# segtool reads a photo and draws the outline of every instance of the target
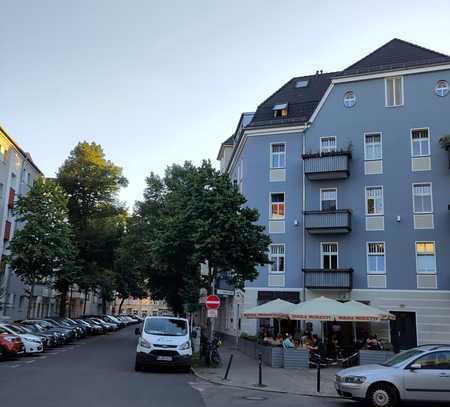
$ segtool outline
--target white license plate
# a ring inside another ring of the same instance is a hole
[[[172,357],[170,356],[158,356],[157,359],[159,361],[172,361]]]

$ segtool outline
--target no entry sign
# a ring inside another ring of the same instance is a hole
[[[220,306],[220,299],[218,296],[214,295],[209,295],[206,300],[206,305],[208,309],[218,309]]]

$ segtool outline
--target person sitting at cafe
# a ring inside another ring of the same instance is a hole
[[[302,342],[304,347],[309,348],[313,343],[312,334],[309,332],[305,332],[304,336],[302,338]]]
[[[297,348],[301,348],[301,346],[302,348],[301,343],[299,339],[294,339],[294,347]]]
[[[286,337],[284,341],[283,342],[283,348],[287,349],[288,348],[295,348],[295,346],[293,342],[293,338],[291,334],[286,334]]]
[[[282,346],[283,342],[283,338],[281,334],[279,333],[276,337],[272,344],[274,346]]]
[[[322,342],[319,337],[315,334],[313,334],[312,337],[312,343],[309,347],[310,350],[315,353],[319,353],[321,350],[322,346]]]
[[[366,346],[368,350],[381,350],[381,345],[377,337],[377,335],[370,335],[366,342]]]

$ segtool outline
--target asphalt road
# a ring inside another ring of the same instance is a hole
[[[224,386],[219,386],[198,380],[191,374],[185,374],[171,370],[155,370],[139,373],[134,372],[134,360],[136,340],[133,326],[116,333],[98,337],[88,338],[76,342],[72,345],[49,351],[41,356],[29,356],[9,361],[0,361],[0,406],[65,407],[126,407],[130,406],[161,407],[236,407],[269,406],[286,407],[297,406],[358,407],[355,403],[345,401],[292,396],[249,390],[241,390]]]

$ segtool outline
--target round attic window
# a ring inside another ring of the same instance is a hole
[[[344,95],[344,106],[348,108],[349,108],[353,107],[356,103],[356,97],[353,91],[347,91]]]
[[[446,96],[449,92],[449,85],[447,81],[445,80],[439,80],[436,85],[435,87],[435,91],[436,95],[442,97]]]

